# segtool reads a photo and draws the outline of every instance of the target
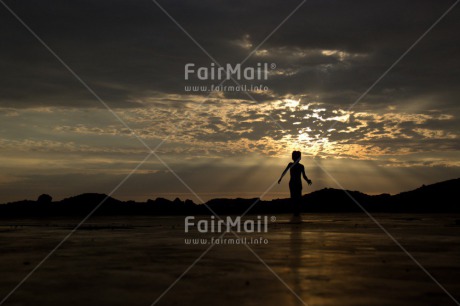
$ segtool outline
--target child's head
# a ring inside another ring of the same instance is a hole
[[[293,151],[292,154],[292,159],[294,162],[299,161],[300,161],[301,157],[301,152],[299,151]]]

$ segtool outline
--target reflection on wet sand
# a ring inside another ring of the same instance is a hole
[[[217,245],[192,267],[161,299],[157,305],[248,305],[303,305],[302,300],[309,306],[356,305],[454,305],[452,299],[443,291],[367,217],[361,214],[344,214],[340,215],[310,214],[307,222],[299,225],[285,224],[271,224],[268,232],[261,235],[270,240],[268,244],[250,246],[272,271],[259,261],[246,247],[239,245]],[[203,252],[208,246],[184,244],[184,217],[163,217],[95,218],[71,237],[11,298],[10,305],[83,305],[151,305]],[[399,216],[383,214],[375,216],[422,265],[455,297],[460,290],[460,235],[459,216]],[[18,222],[9,221],[0,225],[0,274],[0,296],[4,296],[41,260],[72,227],[72,220],[30,220]],[[288,219],[290,216],[277,216],[277,220]],[[247,233],[241,236],[261,236]]]
[[[302,265],[302,260],[303,242],[301,225],[292,225],[291,229],[290,240],[290,247],[289,266],[291,270],[293,283],[292,288],[294,292],[291,296],[292,302],[289,304],[294,305],[304,305],[302,294],[304,291],[301,286],[301,281],[302,273],[301,269]]]

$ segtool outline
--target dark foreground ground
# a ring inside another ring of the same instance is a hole
[[[317,214],[303,217],[308,222],[301,225],[270,223],[268,233],[241,234],[242,237],[268,239],[268,244],[248,245],[255,253],[243,245],[215,245],[184,275],[182,275],[210,245],[186,245],[185,238],[210,238],[219,234],[184,233],[184,217],[141,218],[137,217],[91,219],[77,231],[1,305],[144,305],[232,305],[304,305],[357,305],[456,305],[455,301],[380,229],[364,214],[349,214],[333,215]],[[456,299],[460,300],[460,215],[395,215],[381,214],[374,216],[420,264]],[[5,297],[70,231],[80,220],[0,220],[0,300]],[[277,221],[281,221],[289,216],[277,216]],[[222,238],[236,238],[230,233]]]

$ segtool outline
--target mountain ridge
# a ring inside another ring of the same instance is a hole
[[[178,215],[211,214],[209,208],[217,214],[242,214],[251,207],[249,214],[280,213],[287,213],[291,212],[289,199],[275,199],[268,201],[261,200],[257,198],[218,198],[207,201],[205,205],[197,204],[190,200],[183,201],[178,198],[172,201],[162,198],[150,199],[144,202],[123,201],[98,193],[84,193],[53,202],[51,196],[43,194],[36,201],[26,200],[6,203],[0,205],[0,217],[33,217],[86,215],[98,206],[95,215]],[[302,212],[361,212],[363,208],[370,212],[419,213],[460,213],[460,206],[457,199],[460,188],[460,177],[428,185],[423,185],[418,188],[393,195],[388,194],[368,195],[359,191],[354,191],[330,188],[326,188],[303,195],[302,200]]]

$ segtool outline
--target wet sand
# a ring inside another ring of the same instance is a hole
[[[219,234],[184,233],[184,217],[130,217],[92,218],[53,254],[3,305],[151,305],[161,296],[156,305],[303,305],[296,295],[308,305],[456,305],[454,301],[383,232],[365,214],[317,214],[304,216],[305,223],[299,225],[281,224],[289,216],[276,216],[278,221],[269,223],[267,233],[239,234],[246,239],[263,237],[268,244],[248,245],[267,264],[270,270],[244,245],[215,245],[168,291],[162,295],[168,288],[210,245],[186,244],[184,239],[218,237]],[[460,298],[460,216],[375,214],[376,218],[438,282],[459,301]],[[0,220],[0,299],[6,296],[69,232],[80,220]],[[222,238],[236,238],[230,232]]]

